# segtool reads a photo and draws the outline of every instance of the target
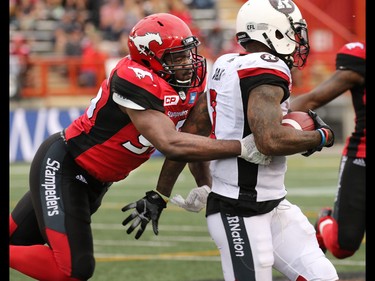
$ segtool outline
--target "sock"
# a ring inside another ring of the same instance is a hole
[[[52,250],[48,246],[42,245],[25,246],[9,245],[10,261],[10,267],[26,275],[41,281],[48,281],[52,280],[57,281],[68,281],[77,280],[79,279],[70,278],[59,269],[56,263]]]
[[[341,259],[352,256],[353,255],[355,251],[350,251],[341,249],[339,244],[338,241],[338,225],[336,221],[332,218],[328,218],[320,223],[319,227],[320,233],[326,247],[332,254],[334,256],[339,259]]]

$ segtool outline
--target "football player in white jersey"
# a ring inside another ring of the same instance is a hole
[[[316,131],[302,131],[280,125],[282,118],[289,110],[289,99],[292,86],[291,67],[301,67],[305,64],[309,51],[307,25],[298,8],[292,1],[260,0],[252,0],[243,4],[237,15],[236,32],[237,41],[244,49],[244,53],[230,53],[219,57],[213,65],[212,73],[208,78],[207,100],[212,126],[211,137],[219,139],[240,139],[252,133],[257,147],[262,154],[273,156],[270,165],[253,164],[237,157],[211,161],[212,187],[207,199],[206,214],[209,232],[220,251],[223,273],[226,281],[272,281],[272,267],[283,274],[290,280],[297,281],[317,280],[334,281],[339,279],[334,267],[321,250],[316,240],[314,227],[298,207],[286,199],[287,192],[284,181],[287,168],[286,155],[301,153],[304,157],[334,144],[334,134],[330,127],[312,111],[308,112],[316,124]]]

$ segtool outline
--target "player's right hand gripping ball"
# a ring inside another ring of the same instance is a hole
[[[296,129],[304,131],[308,131],[315,130],[315,124],[313,119],[307,112],[299,111],[294,111],[290,112],[283,116],[282,123],[283,126],[292,127]]]
[[[134,238],[138,239],[142,235],[146,227],[150,220],[152,221],[153,231],[158,236],[158,221],[162,211],[166,207],[166,203],[162,197],[158,193],[154,191],[147,191],[145,197],[135,202],[129,204],[123,207],[121,211],[125,212],[131,209],[135,209],[122,223],[122,225],[126,225],[133,220],[132,224],[130,226],[127,230],[127,234],[132,233],[134,229],[140,225],[140,226]]]
[[[327,136],[325,142],[322,143],[318,146],[314,148],[309,150],[302,154],[303,156],[307,157],[317,151],[321,151],[323,147],[329,147],[333,146],[335,138],[334,132],[329,125],[328,125],[319,117],[315,111],[309,110],[308,112],[309,116],[313,119],[316,131],[317,130],[321,130],[321,134],[322,132],[325,136],[326,134],[323,132],[327,132]],[[328,131],[332,132],[331,133],[329,140],[328,138],[329,134]]]

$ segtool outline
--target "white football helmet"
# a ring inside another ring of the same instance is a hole
[[[301,67],[305,64],[310,49],[308,40],[307,25],[306,21],[303,19],[299,9],[293,1],[289,0],[249,0],[241,7],[237,15],[236,26],[236,35],[238,43],[245,47],[245,43],[251,40],[259,41],[268,47],[278,56],[286,62],[291,69],[292,66]]]

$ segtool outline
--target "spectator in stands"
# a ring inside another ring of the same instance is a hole
[[[82,51],[81,65],[79,77],[79,85],[86,87],[92,87],[97,85],[99,81],[105,78],[105,62],[108,57],[107,53],[103,52],[100,47],[102,39],[101,35],[97,32],[93,32],[90,36],[84,43]]]
[[[193,20],[193,18],[189,9],[188,6],[185,5],[183,1],[177,0],[171,0],[168,2],[168,6],[169,12],[170,13],[178,17],[184,21],[184,22],[190,26],[192,24]]]
[[[54,51],[56,54],[67,55],[80,55],[81,51],[78,50],[81,48],[77,42],[78,35],[80,29],[82,32],[82,24],[76,21],[76,17],[77,13],[73,10],[68,10],[63,14],[61,19],[58,23],[54,33]]]
[[[65,33],[66,37],[65,48],[64,54],[67,56],[81,56],[83,52],[82,47],[82,40],[84,36],[83,32],[80,27],[74,26],[70,27],[72,28],[67,29]]]
[[[212,58],[215,59],[220,55],[223,54],[224,36],[224,32],[221,26],[220,22],[216,22],[214,26],[209,30],[207,35],[206,36],[205,46],[209,48],[210,49]]]
[[[128,41],[128,34],[127,32],[123,32],[120,37],[119,41],[118,56],[121,57],[125,56],[125,55],[129,54]]]
[[[193,0],[189,1],[185,1],[187,2],[191,2],[188,4],[190,8],[191,7],[199,9],[210,9],[215,7],[215,0]]]
[[[11,58],[12,68],[13,72],[10,73],[11,77],[14,78],[12,84],[14,87],[13,93],[11,93],[12,98],[16,99],[20,97],[20,92],[21,88],[28,84],[28,75],[30,68],[29,58],[30,56],[30,47],[25,37],[20,33],[16,33],[11,37],[10,46],[10,51],[9,53]]]
[[[105,39],[112,38],[111,34],[112,32],[112,28],[116,21],[118,21],[122,22],[125,17],[126,17],[125,13],[124,8],[120,0],[105,0],[104,4],[100,7],[99,16],[100,14],[100,19],[99,28],[103,33],[103,38]]]
[[[193,17],[189,8],[183,1],[177,0],[169,0],[168,3],[168,7],[169,13],[170,13],[178,17],[184,21],[190,28],[193,34],[195,34],[200,38],[203,36],[201,30],[195,23],[193,20]]]
[[[100,18],[99,13],[100,8],[102,1],[103,0],[87,0],[87,1],[86,5],[88,13],[88,19],[86,19],[90,22],[97,28],[99,27]]]
[[[29,67],[30,46],[29,45],[25,36],[20,33],[16,33],[11,37],[10,48],[10,54],[18,57],[20,62],[21,72],[22,74],[23,72],[23,76],[25,75]]]
[[[31,30],[33,27],[34,22],[36,17],[34,12],[35,10],[35,4],[38,0],[15,0],[12,4],[13,9],[12,12],[14,13],[15,17],[13,22],[17,28],[17,29],[24,30]]]

